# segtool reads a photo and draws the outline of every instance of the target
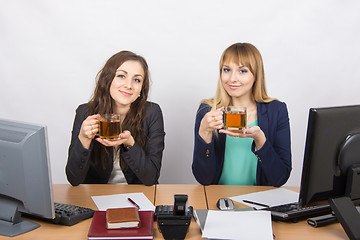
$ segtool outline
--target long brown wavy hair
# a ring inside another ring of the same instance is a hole
[[[96,77],[96,86],[92,97],[89,102],[88,115],[98,114],[113,113],[114,111],[114,101],[111,97],[110,92],[110,86],[115,76],[116,70],[125,62],[130,60],[139,62],[143,68],[144,76],[142,88],[139,97],[132,103],[128,112],[122,123],[122,130],[129,130],[137,143],[141,146],[144,147],[146,141],[144,132],[143,131],[143,123],[145,115],[145,108],[148,96],[150,84],[150,79],[148,65],[145,59],[141,56],[129,51],[120,51],[109,58],[102,69],[98,73]],[[96,164],[100,163],[103,168],[107,167],[105,155],[107,151],[106,147],[101,144],[97,144],[95,140],[94,145],[95,154],[99,154],[102,156],[95,156]]]

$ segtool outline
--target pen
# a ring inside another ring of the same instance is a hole
[[[256,205],[264,207],[269,208],[270,206],[263,204],[251,201],[247,200],[242,200],[243,202]]]
[[[127,199],[133,204],[139,209],[140,209],[140,206],[134,201],[130,198]]]

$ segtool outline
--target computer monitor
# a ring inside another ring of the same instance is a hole
[[[350,239],[360,239],[360,215],[355,207],[360,202],[360,105],[348,106],[322,108],[311,108],[309,115],[306,142],[300,191],[299,198],[299,206],[303,207],[323,201],[328,201],[337,218],[340,222]]]
[[[39,227],[39,224],[21,218],[21,213],[25,213],[40,217],[52,219],[55,217],[50,169],[46,126],[24,123],[8,120],[0,119],[0,235],[11,236],[15,236],[29,231]]]
[[[322,108],[311,108],[309,112],[308,124],[302,175],[299,199],[299,205],[303,207],[313,203],[351,194],[346,192],[346,187],[351,187],[347,182],[347,168],[351,165],[360,164],[360,142],[356,141],[360,134],[360,104],[353,106],[346,106]],[[360,196],[352,196],[353,201]],[[349,148],[349,143],[354,146]],[[360,184],[356,187],[360,188]]]

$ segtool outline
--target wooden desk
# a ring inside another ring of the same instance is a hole
[[[156,190],[155,205],[174,205],[174,194],[188,194],[188,205],[198,209],[207,209],[205,194],[203,185],[185,184],[161,184],[156,186]]]
[[[148,187],[143,185],[121,185],[99,184],[80,185],[80,186],[73,187],[67,184],[53,184],[53,194],[55,202],[67,203],[90,208],[97,210],[96,204],[92,201],[91,196],[108,195],[115,194],[139,192],[143,192],[148,199],[154,204],[155,186]],[[73,240],[87,240],[87,235],[92,219],[88,219],[72,226],[66,226],[49,223],[32,219],[29,219],[42,225],[38,228],[29,232],[13,238],[0,236],[0,239],[12,239],[17,240],[21,239],[44,240],[48,239],[55,240]]]
[[[296,240],[310,239],[323,240],[321,239],[328,240],[340,240],[340,239],[344,240],[349,239],[339,223],[326,226],[318,228],[314,228],[308,225],[305,220],[296,223],[292,223],[277,221],[272,221],[273,231],[275,236],[275,240],[289,240],[287,239]],[[259,186],[236,186],[214,185],[206,186],[205,188],[209,209],[217,209],[216,203],[219,198],[226,197],[230,197],[261,191],[267,190],[274,189],[274,187]],[[235,203],[235,207],[249,207],[240,203]],[[288,187],[288,189],[298,191],[300,188]]]
[[[148,187],[143,185],[112,185],[108,184],[102,185],[92,184],[73,187],[67,184],[53,184],[54,201],[73,204],[75,205],[97,209],[90,196],[118,194],[123,193],[143,192],[155,206],[161,204],[172,205],[174,202],[173,194],[188,194],[189,198],[188,203],[196,209],[206,209],[208,203],[209,209],[216,209],[216,201],[221,197],[229,197],[265,190],[273,189],[273,187],[247,186],[205,186],[194,184],[163,184]],[[317,239],[318,240],[324,239],[328,240],[343,239],[349,239],[339,223],[319,228],[311,228],[304,220],[297,223],[273,222],[273,223],[273,231],[277,240]],[[40,223],[41,227],[25,234],[13,238],[0,236],[0,239],[12,239],[16,240],[23,239],[29,239],[40,240],[47,239],[86,240],[89,227],[91,223],[91,218],[70,227],[38,221],[32,219],[32,221]],[[194,220],[192,220],[186,239],[201,239],[201,233],[200,229]],[[158,230],[156,223],[154,223],[154,239],[163,239],[161,234]],[[246,207],[245,205],[237,204],[236,207]],[[291,188],[297,190],[299,188]]]

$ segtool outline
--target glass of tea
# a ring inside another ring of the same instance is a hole
[[[246,128],[247,124],[247,116],[246,107],[238,106],[228,106],[224,108],[224,129],[230,131],[238,133],[242,133],[245,128]]]
[[[99,134],[100,138],[111,140],[115,140],[119,139],[119,136],[121,132],[120,121],[120,115],[116,114],[102,114],[100,117],[99,130]]]

